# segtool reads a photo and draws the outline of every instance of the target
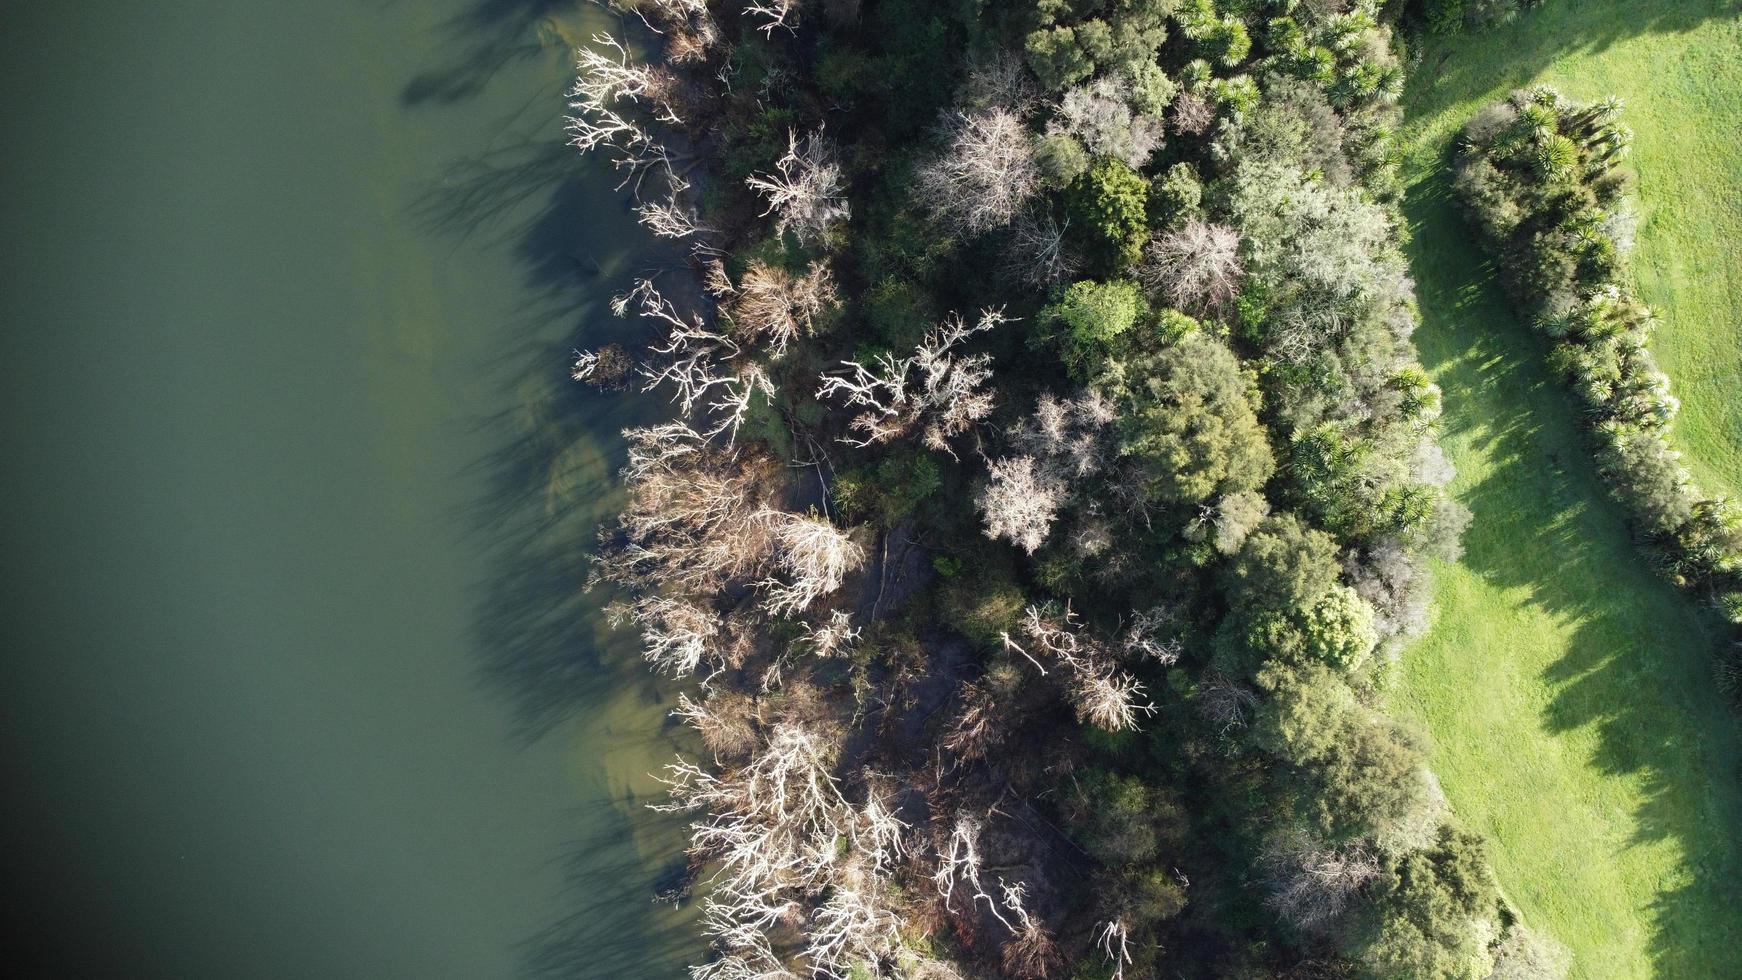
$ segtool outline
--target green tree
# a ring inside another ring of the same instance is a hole
[[[1124,407],[1120,451],[1141,461],[1151,479],[1150,492],[1155,499],[1168,503],[1197,504],[1218,496],[1257,489],[1268,479],[1276,467],[1263,427],[1256,415],[1254,390],[1234,354],[1222,343],[1201,330],[1192,332],[1157,355],[1112,365],[1100,384],[1120,398]]]
[[[1067,189],[1065,198],[1073,229],[1077,234],[1087,258],[1098,269],[1115,273],[1135,265],[1141,258],[1147,235],[1147,182],[1126,164],[1113,158],[1101,158],[1085,173],[1076,178]]]
[[[1258,676],[1258,686],[1268,694],[1257,725],[1258,742],[1288,765],[1302,817],[1311,822],[1331,842],[1372,836],[1407,822],[1427,803],[1419,749],[1388,721],[1358,703],[1348,685],[1327,667],[1312,663],[1295,665],[1278,663],[1265,668]],[[1407,971],[1392,976],[1415,976]]]
[[[1494,962],[1485,942],[1489,933],[1483,922],[1495,913],[1497,897],[1480,837],[1443,825],[1435,845],[1406,854],[1397,859],[1387,875],[1372,936],[1361,951],[1364,969],[1375,980],[1409,976],[1413,980],[1476,980],[1487,975]]]
[[[1306,526],[1294,515],[1287,513],[1270,516],[1248,538],[1225,573],[1226,588],[1233,606],[1252,606],[1275,609],[1303,608],[1312,604],[1336,583],[1340,569],[1337,542],[1329,535]]]
[[[1127,280],[1107,282],[1081,281],[1070,286],[1056,302],[1041,310],[1040,320],[1056,333],[1068,366],[1078,372],[1101,363],[1109,353],[1120,350],[1129,332],[1149,310],[1137,283]]]

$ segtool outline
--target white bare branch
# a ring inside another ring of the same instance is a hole
[[[969,337],[1008,322],[1002,311],[987,309],[972,326],[954,313],[933,329],[910,357],[899,360],[888,354],[879,354],[870,367],[858,361],[842,361],[845,371],[825,376],[817,396],[821,398],[842,397],[847,407],[862,409],[849,426],[859,435],[844,437],[841,441],[859,448],[890,441],[920,428],[923,442],[929,447],[954,454],[947,440],[967,431],[974,423],[990,415],[994,402],[992,393],[983,387],[992,375],[990,355],[962,355],[956,348]]]
[[[770,37],[775,29],[783,29],[790,33],[796,33],[797,15],[801,0],[752,0],[743,11],[743,15],[760,18],[762,22],[756,27]]]
[[[1242,273],[1239,251],[1240,239],[1238,232],[1224,225],[1193,221],[1182,228],[1157,235],[1149,244],[1146,260],[1139,270],[1139,276],[1146,286],[1159,291],[1175,306],[1192,313],[1214,313],[1225,307],[1238,294]]]
[[[835,223],[850,219],[850,208],[845,196],[844,174],[837,160],[833,146],[820,131],[801,140],[795,131],[789,131],[789,149],[775,164],[774,173],[753,175],[746,180],[751,188],[764,196],[768,203],[763,215],[776,214],[776,234],[791,232],[803,243],[822,242]]]
[[[1039,168],[1035,162],[1032,137],[1019,114],[1000,106],[969,114],[958,111],[947,115],[941,127],[946,148],[938,158],[919,168],[915,178],[916,195],[943,223],[958,225],[972,236],[1009,224],[1039,189]]]
[[[1129,932],[1123,920],[1117,919],[1103,923],[1096,942],[1115,967],[1110,980],[1123,980],[1125,967],[1134,962],[1131,954]]]

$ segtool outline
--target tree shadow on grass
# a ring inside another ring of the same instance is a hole
[[[1512,88],[1524,85],[1560,59],[1576,54],[1602,52],[1616,43],[1643,34],[1681,33],[1695,29],[1712,20],[1742,14],[1742,0],[1549,0],[1522,13],[1508,23],[1474,31],[1471,35],[1428,45],[1423,61],[1412,70],[1406,100],[1416,112],[1427,113],[1497,87]],[[1478,47],[1491,57],[1472,57]]]
[[[1424,360],[1446,391],[1446,439],[1468,443],[1486,469],[1459,493],[1476,517],[1466,537],[1465,565],[1490,582],[1519,593],[1573,631],[1566,653],[1545,671],[1542,680],[1554,693],[1539,722],[1551,735],[1594,729],[1598,747],[1588,763],[1635,786],[1644,799],[1629,816],[1632,832],[1621,848],[1670,842],[1682,858],[1674,878],[1663,883],[1651,907],[1650,953],[1662,977],[1742,977],[1742,932],[1735,910],[1742,905],[1742,861],[1735,836],[1742,827],[1742,793],[1738,789],[1738,726],[1707,682],[1716,635],[1708,615],[1654,574],[1631,539],[1622,511],[1606,495],[1567,392],[1545,367],[1545,346],[1511,314],[1491,269],[1468,243],[1441,167],[1409,189],[1405,211],[1414,236],[1409,255],[1419,274],[1424,327],[1416,338]]]

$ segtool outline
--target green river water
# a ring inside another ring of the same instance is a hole
[[[580,585],[595,524],[612,506],[611,476],[632,405],[567,383],[564,354],[621,327],[603,311],[608,294],[654,261],[607,173],[577,161],[561,142],[569,43],[604,21],[601,10],[527,0],[91,0],[8,3],[0,38],[0,330],[6,492],[0,518],[6,589],[0,686],[8,975],[212,978],[676,977],[693,949],[686,913],[650,902],[679,845],[678,827],[644,809],[674,742],[661,698],[621,640],[608,639]]]

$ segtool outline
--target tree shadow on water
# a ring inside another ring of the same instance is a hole
[[[404,106],[455,103],[479,94],[495,75],[513,63],[539,56],[545,45],[539,34],[552,14],[574,9],[576,0],[482,0],[450,19],[439,28],[451,44],[459,49],[459,55],[440,66],[419,73],[402,88],[400,99]]]
[[[641,337],[644,327],[611,316],[608,299],[638,275],[674,264],[673,251],[656,246],[636,222],[613,174],[600,161],[580,159],[563,141],[560,85],[530,69],[508,68],[551,44],[545,17],[561,8],[569,17],[579,4],[540,0],[486,0],[449,24],[454,62],[419,74],[406,88],[405,103],[459,102],[514,79],[529,84],[528,98],[494,127],[490,145],[459,159],[436,163],[437,174],[413,199],[408,216],[431,236],[511,256],[523,279],[522,296],[507,323],[488,325],[497,353],[480,369],[492,387],[495,411],[474,421],[472,436],[487,449],[468,476],[482,490],[455,518],[485,556],[473,622],[480,683],[513,706],[516,737],[530,744],[576,716],[584,719],[587,778],[601,781],[572,822],[579,836],[562,857],[565,913],[523,944],[523,973],[529,977],[650,978],[679,976],[695,945],[684,914],[651,903],[659,882],[682,852],[681,819],[652,814],[630,793],[605,789],[607,759],[632,770],[669,752],[669,734],[662,723],[664,694],[640,657],[634,637],[614,634],[602,620],[603,595],[584,590],[600,527],[618,510],[623,428],[653,422],[663,407],[654,400],[598,391],[567,379],[570,349]]]
[[[1475,472],[1457,488],[1475,518],[1466,536],[1465,566],[1547,614],[1571,635],[1564,652],[1541,675],[1552,696],[1538,721],[1545,732],[1558,736],[1589,729],[1596,737],[1588,765],[1623,780],[1639,800],[1629,815],[1630,837],[1612,842],[1618,853],[1641,846],[1673,846],[1680,866],[1660,886],[1650,909],[1649,953],[1662,977],[1742,977],[1742,856],[1736,843],[1742,820],[1737,717],[1725,710],[1708,680],[1717,633],[1710,616],[1656,575],[1634,543],[1620,507],[1609,499],[1567,391],[1545,366],[1546,346],[1513,316],[1488,262],[1471,247],[1452,204],[1443,166],[1410,188],[1404,211],[1414,236],[1409,257],[1419,274],[1423,327],[1416,339],[1425,365],[1435,372],[1446,394],[1446,441],[1465,444]]]
[[[686,874],[681,851],[683,820],[654,814],[634,817],[638,826],[633,829],[622,804],[609,800],[573,814],[573,824],[587,829],[560,856],[564,885],[563,905],[569,910],[525,942],[520,949],[521,975],[532,980],[663,980],[684,975],[686,964],[699,946],[693,910],[653,900],[653,896]],[[663,864],[651,860],[633,841],[650,837],[669,845],[676,858]]]

